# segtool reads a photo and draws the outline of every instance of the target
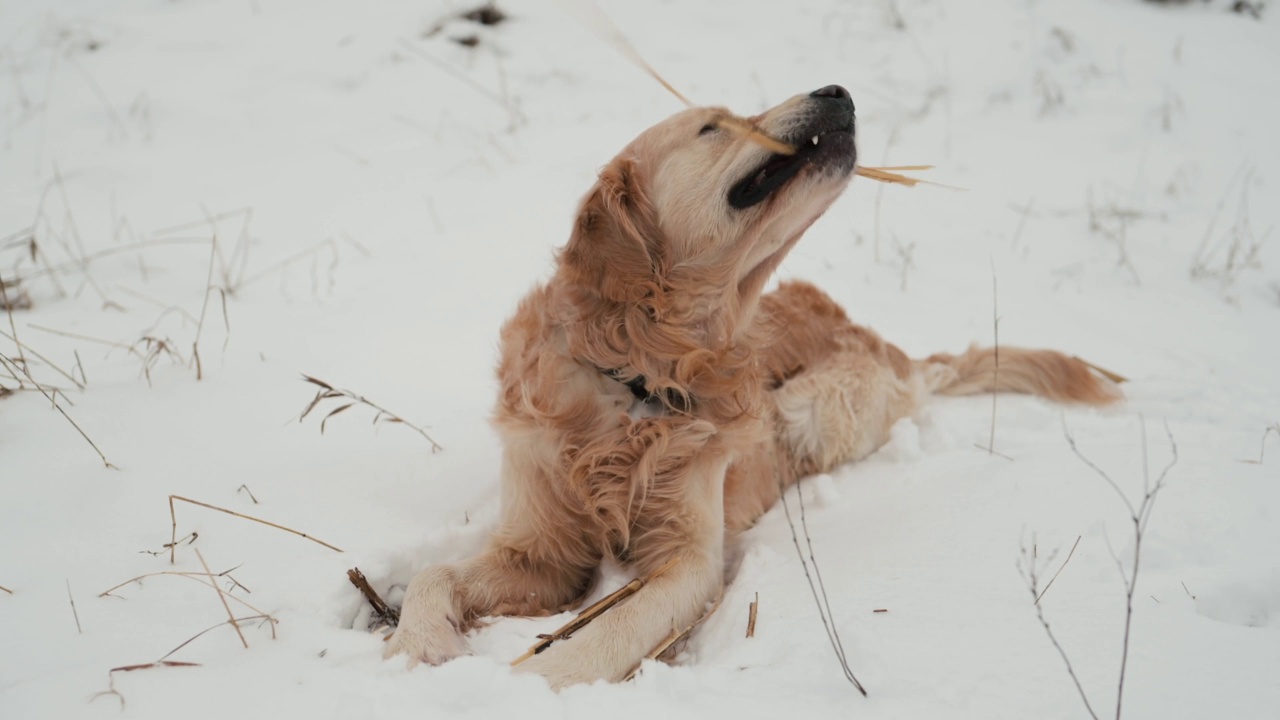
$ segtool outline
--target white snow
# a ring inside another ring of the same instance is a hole
[[[547,269],[596,170],[639,131],[680,105],[553,2],[509,3],[510,21],[491,28],[450,18],[465,2],[239,0],[10,2],[0,9],[0,276],[21,278],[34,307],[12,315],[36,379],[67,390],[60,403],[119,470],[110,470],[43,396],[25,391],[0,400],[0,587],[0,697],[0,718],[726,717],[1077,718],[1088,716],[1039,622],[1017,564],[1034,547],[1043,582],[1081,542],[1041,604],[1099,714],[1114,716],[1125,596],[1109,547],[1129,564],[1133,543],[1125,507],[1112,489],[1070,452],[1062,426],[1136,504],[1142,492],[1145,442],[1151,480],[1170,459],[1166,422],[1179,455],[1143,539],[1123,715],[1134,718],[1280,717],[1280,432],[1262,433],[1280,420],[1280,248],[1268,232],[1278,220],[1280,31],[1274,6],[1259,21],[1226,11],[1227,1],[1165,5],[1129,0],[944,2],[940,0],[602,3],[640,52],[691,98],[749,113],[834,81],[846,85],[858,106],[861,159],[866,165],[935,164],[928,177],[969,191],[881,186],[861,178],[790,256],[779,275],[814,280],[863,321],[915,356],[991,341],[995,272],[1001,344],[1060,347],[1131,378],[1124,405],[1100,412],[1001,395],[990,455],[991,398],[937,399],[869,460],[804,484],[809,528],[850,664],[871,694],[864,700],[844,681],[825,637],[779,507],[738,540],[736,579],[674,666],[648,666],[635,682],[550,691],[539,678],[510,674],[506,663],[566,617],[499,620],[471,637],[472,655],[433,669],[385,660],[345,569],[358,565],[381,591],[479,547],[496,509],[497,441],[487,426],[498,325]],[[115,673],[116,696],[103,696],[110,668],[153,661],[227,615],[210,587],[167,575],[96,595],[141,573],[201,570],[195,551],[245,586],[227,590],[279,619],[277,629],[246,623],[247,651],[229,626],[203,634],[169,658],[200,665]],[[358,392],[426,429],[445,449],[433,454],[424,438],[356,406],[318,428],[321,410],[296,422],[313,393],[301,372]],[[171,493],[263,518],[342,547],[340,554],[293,535],[189,504],[177,504],[178,535],[200,534],[168,564]],[[235,292],[211,297],[199,341],[203,380],[190,363],[216,233],[214,284]],[[24,230],[32,226],[53,276],[31,260]],[[749,602],[761,599],[755,638],[744,637]],[[172,346],[148,361],[147,336]],[[83,392],[31,350],[81,379]],[[449,40],[476,33],[475,49]]]

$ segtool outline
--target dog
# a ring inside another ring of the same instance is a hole
[[[619,681],[672,630],[695,622],[723,589],[726,541],[758,519],[797,479],[863,458],[886,442],[894,422],[912,415],[930,395],[1004,391],[1029,393],[1055,400],[1102,405],[1119,399],[1118,390],[1080,361],[1054,351],[1008,348],[985,349],[913,360],[869,329],[853,324],[839,306],[811,283],[789,282],[766,294],[765,285],[791,249],[848,185],[856,165],[855,106],[845,88],[834,85],[794,97],[747,121],[752,127],[795,148],[794,154],[776,154],[718,121],[729,113],[721,108],[690,108],[644,131],[604,168],[583,200],[551,280],[529,292],[501,332],[500,389],[493,421],[503,441],[500,519],[483,554],[458,564],[430,567],[413,578],[406,590],[399,624],[385,653],[435,665],[467,652],[464,634],[486,616],[545,615],[573,608],[590,590],[601,560],[615,558],[644,575],[670,565],[629,599],[517,666],[515,671],[541,674],[556,688],[594,680]]]

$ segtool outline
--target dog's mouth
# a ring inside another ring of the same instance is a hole
[[[731,187],[727,196],[730,206],[739,210],[748,208],[763,202],[786,185],[809,166],[834,175],[847,176],[853,169],[856,159],[853,116],[851,112],[835,117],[826,113],[780,139],[797,149],[793,155],[773,154]]]

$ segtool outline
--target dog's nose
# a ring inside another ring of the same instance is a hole
[[[824,87],[812,92],[810,97],[819,98],[827,98],[835,100],[838,102],[847,103],[852,109],[853,105],[849,92],[841,86],[833,84]]]

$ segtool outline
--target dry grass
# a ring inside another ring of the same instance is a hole
[[[178,543],[176,534],[177,526],[175,506],[175,500],[210,509],[278,529],[298,536],[324,546],[339,553],[344,552],[340,548],[307,534],[279,524],[259,518],[247,515],[218,506],[176,495],[169,495],[169,505],[172,527],[172,535],[169,547],[171,564],[176,562],[176,548]]]
[[[759,602],[758,591],[754,599],[749,605],[749,612],[747,628],[745,637],[749,639],[754,637],[758,612]]]
[[[244,648],[248,650],[249,646],[237,621],[229,606],[226,596],[216,581],[208,565],[199,549],[195,548],[195,553],[201,564],[205,572],[205,576],[209,579],[209,583],[215,591],[228,616],[228,622],[232,625]]]
[[[405,420],[396,414],[352,391],[337,388],[326,382],[304,374],[303,380],[319,388],[315,396],[302,412],[299,418],[300,423],[322,402],[330,400],[340,400],[344,399],[348,401],[327,412],[320,424],[320,430],[323,435],[328,420],[334,416],[346,411],[357,405],[363,405],[375,411],[372,423],[375,427],[380,423],[400,424],[410,428],[418,433],[430,443],[432,452],[437,452],[443,449],[424,429]]]
[[[133,577],[99,593],[98,597],[122,598],[114,592],[128,585],[135,584],[142,585],[142,581],[149,578],[167,576],[180,577],[207,584],[202,578],[210,577],[207,573],[202,573],[178,571],[159,571]],[[252,592],[230,574],[240,566],[237,566],[211,576],[215,578],[225,578],[231,582],[233,587],[241,588],[246,593]],[[227,595],[255,612],[263,612],[232,595]]]
[[[1245,271],[1262,269],[1261,252],[1272,231],[1272,226],[1258,234],[1253,228],[1250,207],[1250,193],[1255,173],[1254,167],[1242,167],[1228,184],[1211,218],[1201,242],[1193,258],[1190,275],[1195,279],[1215,281],[1228,301],[1234,301],[1231,291]],[[1228,226],[1218,231],[1218,221],[1230,197],[1239,187],[1235,216]]]
[[[122,710],[126,705],[125,697],[117,691],[114,685],[115,674],[119,672],[129,672],[150,669],[177,667],[200,667],[201,663],[169,660],[168,658],[199,638],[211,631],[229,624],[235,623],[238,627],[240,623],[244,623],[254,620],[260,620],[270,623],[272,630],[273,640],[275,636],[274,626],[277,620],[266,614],[235,618],[215,624],[199,632],[181,643],[156,661],[115,667],[108,671],[108,689],[95,694],[90,698],[91,702],[102,696],[115,696],[119,702]]]
[[[57,401],[56,396],[59,391],[55,389],[48,389],[33,378],[24,363],[19,364],[0,352],[0,364],[7,368],[16,377],[19,372],[30,382],[32,386],[49,400],[51,404],[83,438],[91,447],[98,456],[106,468],[113,469],[119,469],[110,462],[94,442]]]

